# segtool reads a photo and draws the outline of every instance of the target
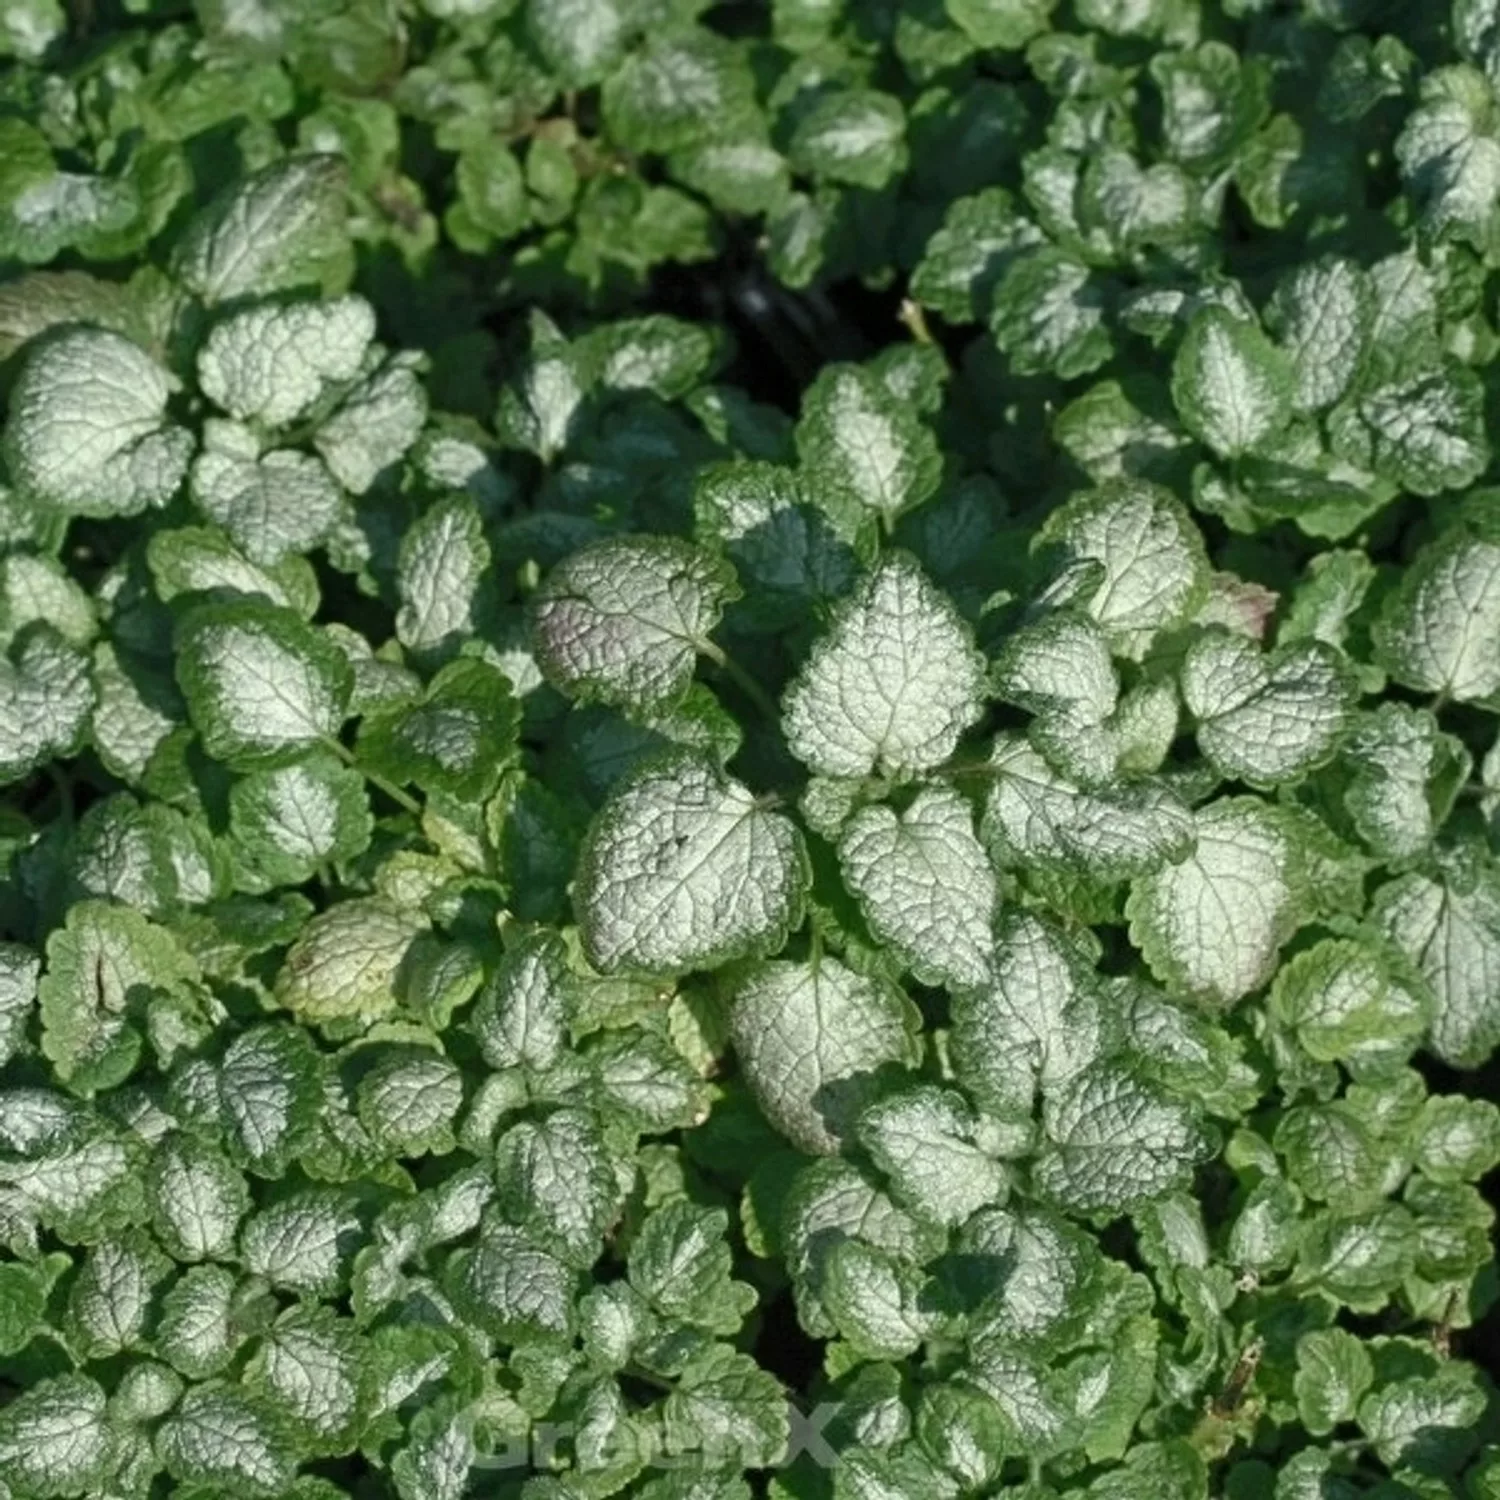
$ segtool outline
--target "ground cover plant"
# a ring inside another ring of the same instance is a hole
[[[1488,0],[82,0],[6,0],[0,34],[0,1498],[773,1500],[1341,1500],[1499,1497],[1492,1188],[1500,1146],[1500,488],[1491,488],[1500,379],[1500,3]]]

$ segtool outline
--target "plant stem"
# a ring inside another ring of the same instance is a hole
[[[423,805],[403,789],[378,773],[361,764],[353,751],[332,736],[325,738],[326,746],[348,765],[358,771],[373,785],[383,792],[405,810],[420,819],[424,810]]]
[[[72,784],[55,762],[49,762],[46,769],[59,803],[59,816],[66,827],[71,828],[75,820],[75,811]]]
[[[673,1392],[676,1388],[673,1382],[643,1368],[634,1362],[627,1364],[623,1372],[627,1376],[663,1392]]]
[[[780,716],[778,705],[758,682],[714,642],[705,640],[698,643],[700,651],[734,683],[766,717],[773,726],[779,723]]]
[[[901,304],[897,316],[899,320],[908,330],[916,342],[934,346],[936,341],[927,322],[924,309],[911,298],[904,298]]]
[[[950,764],[939,768],[934,774],[947,778],[958,779],[991,775],[995,774],[995,768],[990,761],[970,761]]]

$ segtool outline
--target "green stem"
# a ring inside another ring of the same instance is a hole
[[[373,785],[383,792],[404,809],[420,819],[424,810],[422,804],[401,788],[383,776],[362,765],[352,750],[331,736],[325,739],[326,746],[348,765],[359,772]]]
[[[623,1373],[632,1378],[663,1392],[672,1393],[676,1388],[673,1382],[646,1370],[634,1362],[630,1362],[625,1368]]]
[[[954,763],[940,768],[935,774],[948,778],[958,779],[994,775],[996,770],[990,761],[971,761]]]
[[[705,640],[698,643],[700,651],[733,682],[773,725],[779,724],[780,714],[776,703],[758,682],[714,642]]]
[[[47,767],[47,775],[52,784],[59,803],[59,817],[65,827],[71,828],[75,820],[75,813],[72,784],[55,762],[48,762]]]

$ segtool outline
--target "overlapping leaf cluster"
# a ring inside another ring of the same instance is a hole
[[[0,20],[0,702],[0,1500],[186,1496],[774,1500],[1208,1500],[1482,1500],[1500,1493],[1495,1388],[1473,1359],[1498,1293],[1484,1180],[1500,1160],[1500,1109],[1484,1095],[1500,1036],[1500,491],[1490,490],[1500,152],[1500,9],[1355,0],[931,0],[706,6],[691,0],[210,0],[95,7],[20,0]],[[788,362],[781,405],[748,395],[732,326]],[[700,263],[697,321],[662,311],[665,263]],[[836,322],[838,306],[884,307],[888,327]]]

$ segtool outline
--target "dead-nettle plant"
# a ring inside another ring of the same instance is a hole
[[[0,23],[0,1128],[0,1500],[376,1500],[960,1500],[1426,1500],[1500,1497],[1494,1393],[1474,1331],[1498,1293],[1483,1179],[1500,1159],[1500,1108],[1482,1096],[1500,1034],[1500,497],[1490,478],[1500,226],[1500,11],[1488,0],[1405,6],[1373,0],[785,0],[755,8],[666,0],[291,0],[74,6],[13,0]]]

